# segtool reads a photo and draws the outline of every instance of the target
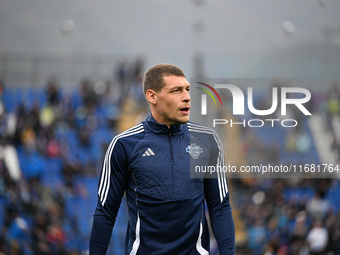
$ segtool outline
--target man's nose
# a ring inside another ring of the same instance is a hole
[[[183,98],[183,101],[188,102],[190,102],[191,98],[189,92],[190,91],[185,90]]]

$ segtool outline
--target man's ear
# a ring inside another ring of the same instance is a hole
[[[157,100],[157,96],[155,91],[151,89],[150,89],[146,91],[146,98],[149,103],[154,105],[155,103],[156,105]]]

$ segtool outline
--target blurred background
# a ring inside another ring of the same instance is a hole
[[[167,62],[180,66],[189,77],[272,78],[275,86],[275,78],[308,78],[323,81],[307,87],[313,95],[309,106],[313,116],[308,118],[291,113],[302,124],[295,128],[225,128],[226,160],[234,165],[254,165],[260,162],[277,165],[295,163],[339,164],[340,142],[340,2],[335,0],[238,1],[234,0],[144,1],[97,1],[1,0],[0,5],[0,231],[0,254],[87,254],[92,217],[97,201],[97,186],[104,152],[114,135],[142,120],[149,113],[141,88],[143,72],[153,64]],[[337,174],[332,178],[230,178],[229,183],[236,230],[237,254],[340,254],[340,182]],[[124,201],[121,206],[109,249],[111,254],[124,254],[124,244],[127,216],[127,209]],[[265,106],[272,102],[267,90],[254,98],[254,105]],[[211,254],[217,254],[213,236]]]

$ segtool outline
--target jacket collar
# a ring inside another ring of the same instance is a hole
[[[155,120],[150,112],[146,119],[146,122],[151,130],[155,133],[160,133],[167,134],[171,133],[172,135],[181,133],[185,131],[187,124],[183,124],[173,125],[169,128],[168,127],[166,124],[161,124],[159,123]]]

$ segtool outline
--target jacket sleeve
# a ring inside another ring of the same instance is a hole
[[[112,231],[121,201],[123,195],[127,185],[129,177],[127,163],[127,154],[122,144],[116,136],[109,146],[106,152],[98,187],[98,203],[94,214],[90,240],[90,248],[89,246],[90,255],[102,255],[106,253],[111,237]]]
[[[215,177],[205,178],[204,185],[205,196],[209,212],[209,215],[213,232],[215,236],[219,249],[220,255],[228,255],[235,254],[235,230],[229,198],[229,191],[226,176],[224,171],[216,172]],[[212,144],[210,165],[215,166],[217,171],[223,169],[224,163],[224,153],[222,145],[217,134],[215,134]]]

